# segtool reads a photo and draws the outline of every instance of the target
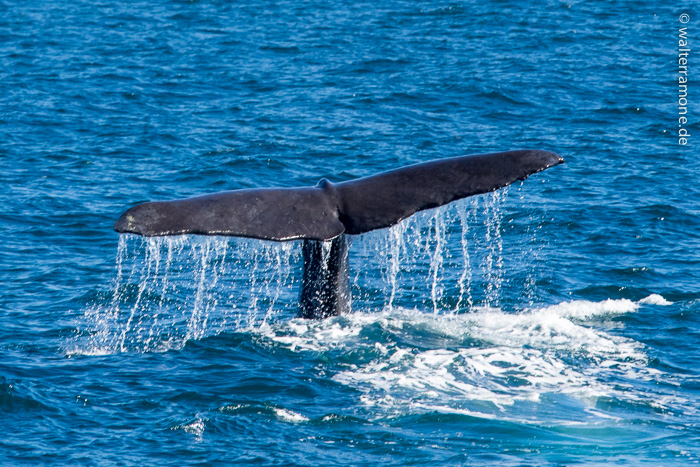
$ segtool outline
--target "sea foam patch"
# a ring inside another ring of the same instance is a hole
[[[646,304],[664,306],[668,306],[673,304],[673,302],[667,300],[662,296],[658,294],[652,294],[644,298],[639,301],[640,304]]]
[[[492,308],[483,308],[471,313],[456,315],[436,315],[413,310],[397,309],[376,313],[356,313],[322,321],[293,320],[287,323],[262,327],[257,330],[272,341],[296,351],[321,352],[334,363],[334,381],[360,390],[362,404],[378,416],[423,412],[455,413],[488,418],[511,418],[533,421],[543,408],[542,399],[565,398],[569,403],[580,404],[592,419],[615,418],[614,414],[596,407],[599,401],[615,400],[656,408],[664,401],[678,405],[681,401],[634,392],[632,381],[654,381],[664,376],[660,371],[649,367],[644,346],[636,341],[605,330],[601,320],[637,311],[641,303],[623,299],[597,302],[575,301],[514,313]],[[546,418],[556,420],[556,410]]]

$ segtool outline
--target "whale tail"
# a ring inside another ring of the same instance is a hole
[[[441,206],[465,197],[493,191],[563,162],[561,157],[551,152],[535,150],[521,150],[489,154],[462,156],[418,164],[355,180],[334,184],[322,179],[316,187],[236,190],[181,200],[143,203],[128,210],[115,222],[114,228],[117,232],[153,236],[188,234],[239,236],[280,241],[299,239],[318,240],[330,240],[344,233],[353,235],[391,226],[419,211]]]
[[[418,164],[355,180],[336,184],[323,180],[315,187],[238,190],[182,200],[144,203],[127,210],[114,225],[115,231],[150,236],[190,234],[240,236],[279,241],[303,239],[303,277],[301,282],[299,318],[323,318],[338,314],[349,308],[348,264],[347,245],[343,234],[353,235],[391,226],[417,212],[444,205],[459,199],[496,190],[564,161],[560,156],[546,151],[522,150],[490,154],[464,156]]]

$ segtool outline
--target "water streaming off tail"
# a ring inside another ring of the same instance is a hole
[[[89,342],[87,352],[150,351],[180,347],[188,339],[198,339],[224,331],[258,327],[279,318],[288,319],[296,315],[302,265],[300,242],[272,242],[241,238],[189,236],[143,238],[122,234],[118,247],[115,278],[111,299],[87,310],[83,329]],[[363,312],[398,307],[439,314],[469,311],[477,307],[499,307],[507,298],[521,304],[523,295],[531,302],[536,299],[535,272],[530,245],[523,249],[522,241],[504,242],[503,234],[507,226],[518,226],[532,245],[536,238],[528,232],[537,218],[503,219],[503,190],[414,215],[391,228],[350,238],[350,263],[354,310]]]
[[[297,275],[291,272],[300,268],[300,256],[297,242],[278,243],[239,238],[187,236],[142,238],[129,235],[121,235],[117,252],[116,273],[111,301],[88,310],[85,325],[89,337],[88,352],[107,353],[122,351],[158,351],[181,346],[185,341],[217,334],[227,329],[236,329],[261,325],[290,310],[295,310],[297,305]]]
[[[353,272],[353,294],[356,304],[363,304],[370,309],[380,307],[417,309],[441,314],[468,311],[476,307],[502,307],[505,303],[516,308],[534,304],[538,297],[536,282],[539,274],[536,253],[542,241],[535,236],[536,228],[541,219],[533,215],[504,218],[503,207],[506,196],[506,189],[485,195],[467,199],[429,211],[419,213],[385,231],[372,232],[353,239],[350,262]],[[509,242],[504,242],[503,235],[515,231]],[[527,297],[527,303],[523,303],[522,297]]]

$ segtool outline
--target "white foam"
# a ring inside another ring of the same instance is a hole
[[[277,408],[273,408],[275,415],[281,420],[287,422],[295,423],[299,423],[308,422],[309,418],[299,413],[295,412],[285,409]]]
[[[652,294],[638,301],[638,303],[642,304],[646,304],[664,306],[668,306],[674,303],[669,301],[662,296],[658,294]]]
[[[640,307],[638,303],[623,299],[597,302],[574,301],[517,313],[509,313],[493,308],[483,308],[473,313],[458,315],[438,315],[403,309],[386,310],[378,313],[356,313],[320,321],[294,320],[257,330],[268,339],[295,351],[357,353],[369,358],[338,365],[333,380],[362,392],[361,400],[378,417],[409,413],[431,411],[489,418],[515,418],[532,421],[537,416],[524,408],[556,393],[571,398],[592,409],[600,398],[613,398],[647,404],[656,403],[661,399],[634,391],[634,381],[653,381],[665,379],[663,373],[647,366],[648,359],[642,345],[635,341],[606,331],[606,318],[634,312]],[[608,418],[612,416],[598,409],[584,412],[595,418]],[[371,339],[361,338],[367,332],[380,337]],[[683,401],[666,399],[662,404],[666,402],[677,405]]]
[[[610,299],[599,302],[594,302],[581,300],[566,302],[540,309],[539,311],[545,314],[553,314],[561,317],[579,320],[583,320],[600,317],[610,317],[624,314],[636,311],[640,306],[636,303],[627,299],[620,299],[616,300]]]

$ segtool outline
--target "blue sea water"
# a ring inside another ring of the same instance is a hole
[[[684,465],[700,463],[700,173],[695,41],[698,3],[543,1],[460,2],[380,0],[373,2],[76,1],[0,0],[0,285],[0,460],[3,464],[154,465],[213,464],[260,465]],[[424,160],[520,148],[538,148],[559,152],[567,162],[502,191],[420,214],[394,227],[351,239],[352,313],[318,322],[295,319],[301,260],[299,244],[213,237],[138,238],[113,232],[112,223],[127,208],[143,201],[173,199],[238,188],[312,185],[322,177],[339,182]],[[690,59],[688,145],[678,145],[678,34],[680,13],[689,14]]]

